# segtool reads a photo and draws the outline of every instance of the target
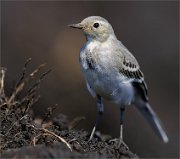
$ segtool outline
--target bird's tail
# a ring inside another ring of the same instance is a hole
[[[154,130],[157,135],[162,139],[164,143],[167,143],[168,141],[169,140],[167,135],[165,131],[162,126],[161,122],[157,115],[151,107],[148,102],[142,101],[144,102],[140,101],[142,102],[138,102],[138,104],[136,104],[136,106],[141,113],[146,119]]]

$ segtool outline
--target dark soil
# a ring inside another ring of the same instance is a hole
[[[138,158],[135,154],[128,150],[124,146],[118,147],[116,143],[110,142],[111,136],[103,135],[97,132],[92,140],[88,142],[89,134],[88,132],[80,130],[76,130],[75,127],[80,119],[81,118],[77,118],[70,122],[68,120],[66,115],[60,114],[56,117],[52,118],[51,116],[54,108],[49,108],[46,113],[44,118],[40,119],[35,118],[33,114],[32,107],[34,103],[38,100],[38,91],[39,85],[42,80],[47,73],[42,74],[32,85],[32,82],[39,71],[41,67],[32,72],[29,76],[25,78],[26,64],[22,76],[20,80],[16,85],[9,97],[6,96],[4,92],[4,77],[5,73],[4,69],[1,69],[0,84],[0,121],[1,123],[0,138],[1,158],[68,158]],[[27,87],[25,90],[25,86]]]

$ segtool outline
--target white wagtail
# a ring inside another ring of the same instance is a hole
[[[124,113],[126,106],[131,105],[135,105],[136,107],[142,114],[147,120],[154,130],[159,137],[166,143],[168,142],[168,138],[165,132],[157,115],[153,110],[149,104],[148,100],[146,83],[145,83],[143,74],[140,69],[138,62],[135,58],[129,51],[116,37],[112,27],[110,23],[105,19],[101,17],[97,16],[91,16],[86,18],[81,22],[77,24],[68,25],[73,28],[82,29],[86,37],[87,41],[80,51],[80,66],[87,84],[87,87],[92,96],[97,99],[97,113],[96,122],[90,136],[90,141],[93,136],[99,121],[99,117],[103,114],[104,108],[102,101],[102,98],[117,103],[120,107],[120,133],[119,144],[125,144],[123,141],[123,119]]]

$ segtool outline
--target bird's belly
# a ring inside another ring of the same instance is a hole
[[[108,72],[108,74],[104,73],[102,74],[98,72],[98,74],[96,71],[86,70],[86,74],[85,77],[87,81],[91,87],[96,93],[97,94],[101,96],[105,99],[109,100],[122,105],[129,105],[132,101],[134,92],[133,91],[132,85],[130,83],[126,82],[123,81],[120,76],[115,75],[111,74],[111,77]]]

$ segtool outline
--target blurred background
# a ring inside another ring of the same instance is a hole
[[[82,121],[77,129],[84,129],[91,132],[95,120],[96,112],[96,102],[87,91],[84,79],[81,73],[78,61],[79,57],[79,50],[85,42],[85,38],[80,30],[69,29],[66,25],[79,22],[88,16],[97,15],[104,17],[111,23],[115,31],[117,38],[132,52],[139,62],[141,69],[144,73],[149,90],[150,103],[161,119],[166,129],[170,139],[169,144],[163,144],[154,133],[146,122],[133,107],[129,107],[126,112],[125,121],[124,139],[132,151],[144,158],[178,158],[179,144],[179,94],[178,90],[179,74],[178,66],[179,54],[179,5],[178,1],[150,2],[137,1],[131,2],[116,1],[112,2],[94,2],[57,2],[46,1],[23,2],[3,1],[1,4],[1,65],[8,69],[6,77],[7,81],[6,85],[9,90],[12,86],[12,81],[18,79],[25,61],[30,57],[32,58],[31,69],[44,62],[48,63],[49,67],[53,68],[53,72],[44,80],[41,89],[41,99],[34,107],[36,115],[44,115],[45,108],[57,103],[59,105],[54,114],[64,113],[68,116],[69,120],[79,116],[83,116],[87,119]],[[105,106],[105,112],[101,123],[98,128],[102,133],[111,135],[115,137],[119,137],[119,107],[104,100]]]

